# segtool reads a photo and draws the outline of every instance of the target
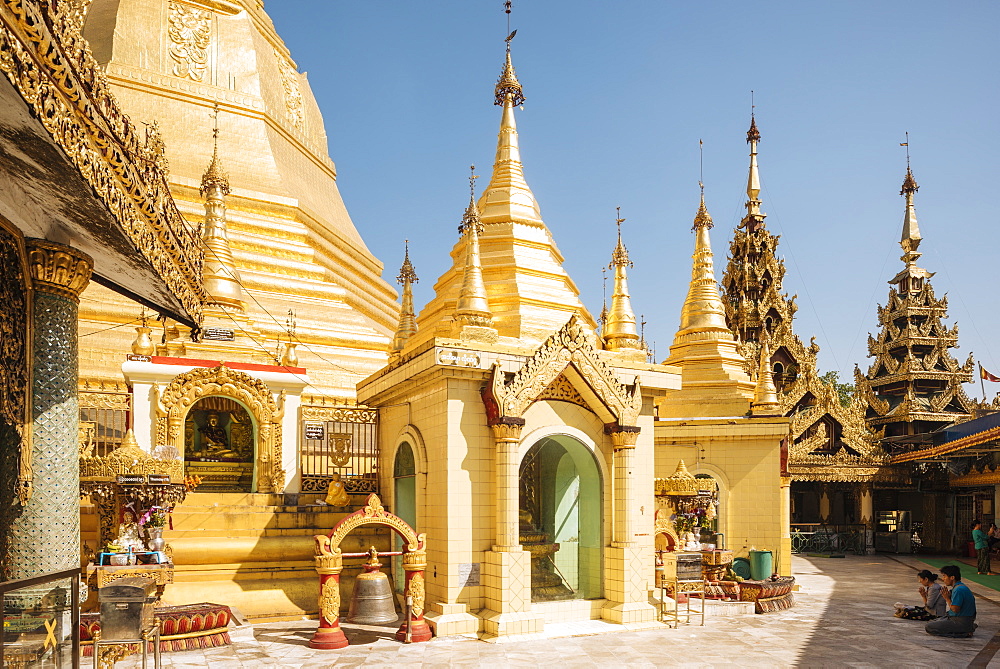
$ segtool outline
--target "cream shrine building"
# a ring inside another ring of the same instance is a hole
[[[696,216],[692,279],[670,355],[662,364],[651,363],[637,330],[627,284],[628,253],[620,235],[610,260],[615,277],[612,301],[598,323],[583,304],[523,173],[514,114],[524,97],[508,52],[494,95],[501,114],[496,158],[486,190],[469,200],[449,269],[434,285],[434,297],[416,314],[411,287],[417,275],[407,253],[400,275],[402,308],[340,200],[320,113],[305,81],[257,0],[94,0],[84,32],[123,107],[138,120],[158,123],[164,141],[172,196],[205,245],[205,321],[198,331],[168,320],[150,321],[139,305],[94,284],[83,293],[80,310],[81,472],[128,462],[186,478],[191,489],[172,511],[173,528],[164,533],[175,567],[164,603],[218,602],[237,607],[252,619],[293,619],[320,611],[314,540],[377,493],[385,507],[425,537],[426,561],[421,590],[407,590],[437,635],[477,634],[485,638],[541,632],[547,623],[598,618],[631,626],[654,623],[658,614],[651,600],[657,555],[698,541],[671,517],[670,491],[680,476],[695,479],[712,498],[711,531],[740,556],[753,549],[772,551],[777,573],[790,574],[788,428],[768,369],[751,375],[726,318],[715,277],[704,197]],[[125,527],[99,498],[83,498],[83,540],[94,550],[119,537]],[[401,550],[398,538],[366,525],[342,543],[343,553]],[[325,592],[321,607],[346,610],[362,558],[345,558],[338,593]],[[397,594],[404,590],[403,565],[395,558],[389,571]]]

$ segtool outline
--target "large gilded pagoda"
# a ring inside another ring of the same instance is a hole
[[[935,296],[930,280],[933,274],[917,265],[921,238],[914,205],[914,197],[918,186],[909,167],[900,193],[906,200],[903,229],[900,244],[904,252],[901,258],[906,267],[889,281],[891,286],[888,303],[877,310],[880,329],[877,339],[869,335],[868,345],[869,357],[875,358],[866,375],[855,369],[856,394],[865,402],[867,423],[873,429],[883,430],[905,449],[906,437],[930,433],[953,423],[968,420],[973,412],[973,404],[960,385],[971,381],[974,361],[971,353],[961,366],[948,350],[958,346],[958,326],[948,328],[941,320],[947,317],[947,298]]]
[[[761,207],[757,151],[760,134],[753,118],[746,138],[750,147],[747,213],[735,231],[730,247],[730,258],[722,280],[727,323],[739,339],[741,351],[748,362],[746,370],[755,381],[761,367],[772,371],[782,413],[792,418],[786,473],[792,478],[795,510],[793,522],[872,522],[871,501],[871,481],[888,475],[886,455],[878,444],[878,436],[865,427],[864,404],[855,398],[844,404],[835,388],[821,379],[815,362],[819,348],[814,338],[807,347],[794,332],[795,297],[782,292],[785,264],[776,254],[779,237],[768,231]],[[761,365],[762,350],[768,355],[767,368]]]

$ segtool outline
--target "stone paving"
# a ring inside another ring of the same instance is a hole
[[[464,638],[438,638],[426,643],[403,645],[392,640],[391,630],[354,632],[353,645],[338,651],[315,651],[306,646],[317,624],[315,620],[255,625],[253,639],[236,640],[230,647],[164,654],[162,666],[174,669],[199,667],[228,668],[411,667],[479,667],[559,665],[563,667],[705,667],[728,666],[755,667],[1000,667],[1000,605],[1000,575],[995,589],[972,583],[968,584],[977,596],[979,630],[971,639],[943,639],[926,635],[921,622],[900,620],[892,616],[894,602],[918,603],[916,571],[927,566],[914,557],[877,555],[836,558],[794,557],[794,569],[801,587],[793,609],[775,614],[706,619],[706,625],[519,641],[515,643],[490,643]],[[117,663],[120,668],[139,666],[136,657]]]

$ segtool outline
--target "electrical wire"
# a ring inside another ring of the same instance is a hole
[[[83,334],[79,335],[80,338],[104,332],[123,327],[139,322],[144,319],[140,318],[133,319],[135,320],[124,323],[106,328]]]

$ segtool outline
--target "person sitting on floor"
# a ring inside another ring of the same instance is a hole
[[[917,589],[924,602],[924,608],[935,617],[941,617],[946,615],[947,611],[947,604],[944,598],[942,585],[937,582],[938,576],[930,571],[925,569],[917,573],[921,586]]]
[[[920,585],[918,592],[923,600],[923,606],[907,606],[899,603],[895,604],[895,617],[910,620],[928,621],[946,615],[947,605],[942,594],[942,585],[936,582],[938,576],[928,570],[922,570],[917,574]]]
[[[944,584],[947,588],[942,589],[942,594],[948,605],[947,616],[928,622],[925,627],[925,631],[929,634],[956,638],[971,637],[977,627],[975,622],[976,612],[975,598],[971,591],[961,580],[960,567],[953,565],[946,565],[940,569]]]

